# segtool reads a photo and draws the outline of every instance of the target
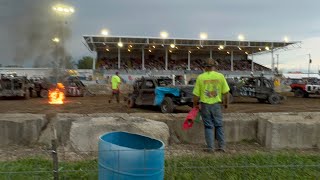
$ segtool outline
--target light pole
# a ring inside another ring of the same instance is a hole
[[[57,37],[56,37],[51,40],[54,42],[55,46],[55,52],[56,50],[55,54],[55,58],[56,62],[54,60],[53,63],[56,68],[57,72],[54,72],[54,73],[56,77],[55,76],[56,80],[56,83],[58,83],[58,74],[60,74],[59,70],[58,59],[58,45],[60,41],[61,40]]]
[[[54,6],[53,5],[52,9],[57,15],[61,16],[61,24],[59,28],[61,32],[59,33],[60,35],[59,43],[61,41],[60,46],[64,47],[64,42],[65,40],[63,31],[64,29],[64,21],[65,16],[67,16],[73,14],[75,11],[73,7],[68,5],[62,4],[58,4]],[[65,69],[65,64],[66,62],[64,48],[62,51],[61,66],[63,66],[58,68],[60,69],[61,67],[64,71]]]
[[[310,77],[310,65],[312,62],[311,58],[311,54],[308,54],[309,58],[308,69],[308,80]]]

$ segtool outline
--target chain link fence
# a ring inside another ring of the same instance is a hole
[[[180,179],[281,179],[320,179],[320,154],[318,149],[310,150],[306,151],[298,150],[276,151],[272,152],[259,149],[253,149],[233,148],[225,153],[219,152],[213,152],[209,153],[197,145],[186,145],[178,147],[169,147],[165,149],[165,158],[164,175],[165,179],[173,180]],[[14,160],[4,161],[0,162],[0,180],[12,180],[21,179],[25,180],[60,179],[97,179],[99,174],[98,165],[98,151],[77,151],[64,149],[64,147],[57,147],[54,140],[51,148],[43,149],[34,153],[30,153],[30,157],[25,155]],[[135,170],[143,170],[141,171],[156,170],[146,166],[141,169],[131,167]],[[126,169],[119,164],[119,169],[115,168],[115,172],[119,170],[124,171],[133,169]],[[140,150],[146,153],[151,150]],[[115,153],[110,151],[109,153]]]

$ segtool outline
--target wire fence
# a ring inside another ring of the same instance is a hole
[[[174,180],[179,179],[279,179],[320,179],[320,155],[319,150],[303,151],[278,151],[272,152],[252,150],[246,150],[242,151],[234,149],[225,153],[219,152],[207,152],[202,148],[198,146],[184,146],[181,148],[171,147],[161,150],[118,150],[96,151],[82,151],[68,150],[58,146],[53,140],[51,148],[43,149],[35,154],[36,156],[27,157],[28,155],[19,158],[15,160],[0,162],[0,179],[9,180],[21,179],[25,180],[52,179],[97,179],[99,175],[103,174],[105,169],[98,162],[101,155],[118,157],[112,162],[103,162],[103,164],[113,170],[113,179],[120,179],[119,172],[134,172],[142,174],[147,174],[164,171],[164,179]],[[149,163],[157,161],[155,157],[148,157],[152,152],[163,153],[165,158],[164,165],[156,166]],[[128,158],[142,163],[134,165],[128,161]],[[137,153],[143,154],[141,157]]]

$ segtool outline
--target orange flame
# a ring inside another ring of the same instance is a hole
[[[62,83],[57,83],[56,88],[51,90],[49,90],[49,104],[64,104],[65,95],[64,92],[65,87],[64,86]]]

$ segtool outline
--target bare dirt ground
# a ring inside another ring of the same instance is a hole
[[[114,103],[109,104],[108,101],[109,96],[95,96],[93,97],[67,97],[65,104],[61,105],[52,105],[48,104],[47,99],[39,98],[33,98],[28,100],[18,99],[12,99],[0,100],[0,113],[34,113],[38,114],[59,113],[76,113],[80,114],[101,113],[134,113],[138,112],[153,113],[160,112],[159,108],[151,107],[142,107],[131,109],[127,108],[125,103],[122,97],[122,101],[120,104]],[[225,113],[230,113],[234,112],[243,113],[270,112],[320,112],[320,97],[300,98],[291,97],[287,97],[287,100],[281,104],[277,105],[258,103],[256,99],[244,98],[236,98],[235,103],[231,104],[229,108],[224,110]],[[186,113],[191,109],[188,107],[178,107],[175,113]]]

